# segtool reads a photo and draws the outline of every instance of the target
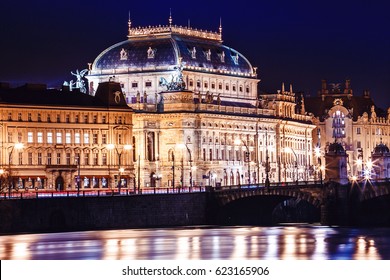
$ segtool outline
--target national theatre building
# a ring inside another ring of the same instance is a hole
[[[255,68],[240,52],[222,44],[222,26],[217,33],[173,25],[170,17],[168,26],[144,27],[133,28],[130,20],[128,27],[128,38],[104,50],[90,66],[87,77],[90,95],[94,93],[99,83],[111,80],[119,83],[129,105],[133,110],[133,161],[136,180],[141,186],[150,187],[158,186],[231,185],[262,183],[268,178],[269,182],[280,181],[308,180],[313,163],[312,154],[313,147],[312,132],[315,126],[311,124],[311,118],[296,107],[295,95],[291,87],[287,90],[283,87],[275,93],[259,96],[258,91],[259,78]]]

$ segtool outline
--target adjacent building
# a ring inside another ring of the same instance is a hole
[[[75,91],[70,91],[65,87],[61,90],[47,89],[45,85],[36,85],[28,84],[22,87],[10,88],[8,84],[0,83],[0,123],[1,127],[0,140],[1,180],[4,192],[10,184],[14,189],[61,190],[90,189],[105,189],[119,186],[127,187],[134,183],[130,180],[131,174],[134,173],[131,154],[126,148],[130,148],[132,136],[132,110],[128,107],[117,83],[107,82],[101,84],[97,90],[95,96],[91,96]]]

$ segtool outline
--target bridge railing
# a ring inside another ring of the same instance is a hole
[[[228,190],[247,189],[268,188],[308,188],[319,187],[323,185],[318,181],[299,181],[297,182],[271,182],[267,187],[264,183],[256,184],[245,184],[237,185],[223,186],[212,188],[213,191],[224,191]]]
[[[145,188],[132,190],[120,188],[122,189],[93,190],[84,190],[76,191],[78,190],[64,191],[48,191],[42,190],[34,191],[36,190],[22,191],[13,191],[9,194],[8,192],[3,192],[0,197],[0,199],[38,199],[68,197],[96,197],[119,196],[144,195],[157,194],[174,194],[185,193],[200,192],[204,192],[208,189],[203,186],[193,186],[195,187],[172,188]]]

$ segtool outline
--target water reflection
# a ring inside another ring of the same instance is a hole
[[[0,259],[12,259],[16,260],[33,259],[102,259],[106,260],[127,259],[158,259],[163,260],[178,259],[182,260],[193,259],[260,259],[277,260],[281,259],[290,260],[352,259],[365,260],[390,259],[390,229],[351,229],[320,227],[290,227],[231,227],[209,228],[190,228],[131,230],[117,230],[61,233],[0,236]]]

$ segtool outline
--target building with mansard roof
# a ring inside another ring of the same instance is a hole
[[[378,158],[377,151],[380,148],[387,147],[390,142],[390,108],[386,111],[376,105],[370,95],[369,91],[364,91],[363,95],[354,95],[351,85],[351,81],[347,80],[343,83],[328,83],[323,79],[321,89],[317,96],[303,98],[303,105],[313,118],[313,122],[317,127],[313,135],[313,143],[322,150],[322,155],[326,151],[331,144],[336,141],[342,145],[348,156],[348,163],[347,167],[349,176],[363,176],[364,171],[371,163],[375,166],[374,158]],[[389,170],[377,172],[375,176],[378,180],[383,174],[389,174],[390,166],[386,166]]]
[[[127,39],[111,46],[98,55],[94,62],[89,64],[88,81],[89,93],[93,96],[99,83],[112,80],[120,84],[129,106],[134,110],[133,121],[133,146],[134,176],[138,187],[154,186],[171,187],[209,185],[235,185],[251,183],[278,182],[286,182],[298,180],[307,180],[313,176],[313,149],[312,132],[315,127],[311,122],[311,118],[302,110],[296,107],[296,97],[291,87],[286,90],[283,85],[276,93],[259,95],[258,90],[259,77],[256,69],[243,54],[234,49],[223,44],[221,24],[217,32],[213,32],[175,25],[170,17],[168,26],[142,27],[134,27],[129,19]]]
[[[129,173],[133,172],[132,156],[125,148],[132,143],[125,142],[132,138],[132,110],[126,103],[119,84],[111,82],[104,82],[98,87],[95,96],[91,96],[75,91],[71,91],[65,87],[61,90],[47,89],[45,85],[38,85],[28,84],[14,89],[7,84],[0,82],[0,122],[1,126],[0,141],[1,186],[3,191],[23,189],[50,190],[74,190],[79,188],[83,190],[104,189],[116,187],[120,183],[124,188],[131,184]],[[116,150],[109,148],[108,143],[118,143]],[[117,150],[124,153],[120,162],[118,159]],[[120,167],[127,171],[122,174],[117,174]]]

